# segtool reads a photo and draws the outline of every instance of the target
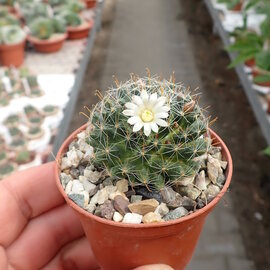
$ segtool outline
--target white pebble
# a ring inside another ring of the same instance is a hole
[[[66,184],[65,192],[68,194],[70,194],[72,190],[73,182],[74,181],[69,181],[67,185]]]
[[[90,196],[89,198],[89,193],[86,191],[84,191],[81,193],[84,197],[84,207],[85,209],[88,205],[89,201]]]
[[[139,224],[143,221],[142,220],[143,216],[139,214],[135,213],[127,213],[127,215],[126,213],[122,222],[124,223]]]
[[[121,222],[123,220],[123,216],[118,212],[114,212],[113,219],[115,222]]]
[[[82,184],[79,180],[73,180],[72,191],[74,193],[79,193],[84,191],[84,188]]]

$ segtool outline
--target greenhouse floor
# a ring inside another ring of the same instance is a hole
[[[192,0],[173,0],[169,1],[157,0],[140,1],[106,0],[103,19],[103,26],[97,38],[82,90],[79,97],[75,115],[69,130],[74,130],[87,120],[78,114],[86,104],[89,108],[98,100],[94,94],[96,89],[106,90],[113,82],[112,76],[116,75],[119,80],[127,80],[131,72],[140,75],[145,75],[146,66],[150,69],[152,74],[161,75],[167,79],[174,70],[176,81],[182,81],[193,89],[199,86],[202,97],[201,101],[203,105],[210,105],[209,114],[220,118],[213,127],[225,141],[232,153],[235,170],[230,194],[226,194],[213,213],[209,215],[195,253],[187,269],[192,270],[198,269],[239,270],[269,269],[269,244],[268,239],[269,229],[269,200],[261,189],[265,186],[263,176],[267,171],[268,160],[259,153],[266,145],[261,133],[237,78],[233,70],[225,69],[229,62],[227,55],[222,49],[222,44],[218,38],[212,34],[212,23],[202,1]]]

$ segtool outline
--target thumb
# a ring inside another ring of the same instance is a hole
[[[132,270],[173,270],[173,268],[168,265],[162,264],[154,264],[152,265],[147,265],[138,267]]]

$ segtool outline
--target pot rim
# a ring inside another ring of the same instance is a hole
[[[56,39],[48,39],[44,40],[31,36],[32,35],[27,36],[27,40],[35,45],[35,44],[38,45],[42,45],[47,46],[45,45],[50,45],[62,42],[66,40],[68,36],[66,32],[65,33],[61,33]]]
[[[25,45],[26,41],[26,37],[25,39],[18,43],[12,44],[0,44],[0,50],[12,50],[20,47]]]
[[[64,190],[61,183],[60,178],[60,169],[58,165],[61,158],[63,154],[66,150],[71,141],[75,138],[77,134],[86,129],[88,124],[87,123],[82,126],[76,130],[64,141],[59,150],[56,157],[55,161],[55,169],[54,167],[55,174],[56,184],[60,192],[64,198],[67,203],[76,211],[80,214],[84,216],[84,218],[88,218],[105,225],[124,228],[140,229],[143,228],[148,229],[153,228],[164,227],[173,225],[194,219],[198,216],[208,211],[214,207],[223,196],[226,192],[230,184],[232,176],[233,168],[232,158],[230,153],[227,147],[223,141],[213,130],[209,128],[211,136],[215,138],[219,143],[222,148],[222,151],[226,153],[227,157],[228,167],[227,165],[226,179],[225,183],[222,189],[216,197],[208,204],[202,208],[193,213],[192,213],[187,216],[174,220],[167,221],[147,224],[133,224],[117,222],[105,219],[97,216],[88,212],[73,202],[68,196]]]
[[[73,26],[68,26],[67,28],[67,32],[77,32],[89,30],[93,27],[94,21],[93,19],[89,19],[91,20],[84,21],[84,23],[80,25],[75,27]]]

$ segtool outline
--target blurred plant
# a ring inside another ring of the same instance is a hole
[[[18,25],[19,27],[20,23],[19,20],[14,16],[9,13],[9,12],[5,10],[1,10],[3,11],[0,11],[0,27],[8,25]]]
[[[217,0],[218,3],[222,3],[226,5],[228,9],[232,10],[233,9],[238,5],[243,3],[243,0]]]
[[[26,34],[19,26],[13,25],[9,25],[11,26],[4,26],[0,28],[0,44],[11,45],[16,44],[21,42],[25,39],[26,35]]]
[[[263,150],[263,154],[270,157],[270,146],[267,147],[267,148]]]
[[[78,26],[82,24],[82,20],[79,15],[71,11],[67,10],[63,11],[62,11],[58,16],[63,19],[66,23],[67,26]]]

